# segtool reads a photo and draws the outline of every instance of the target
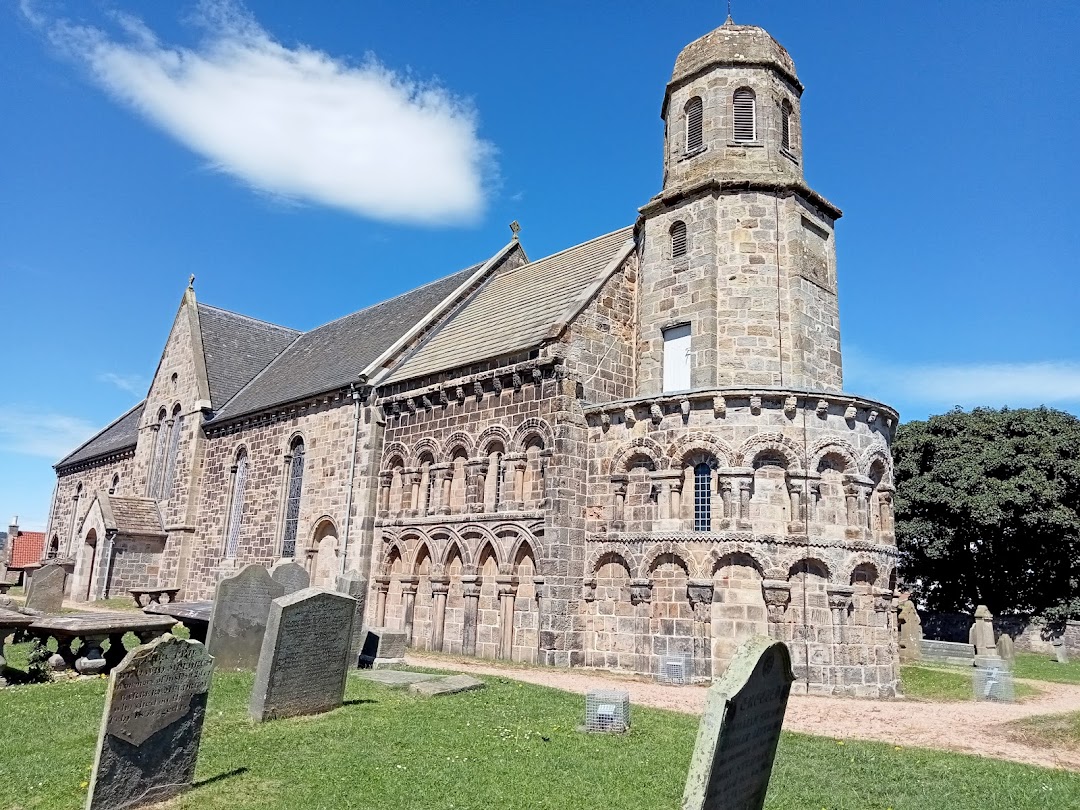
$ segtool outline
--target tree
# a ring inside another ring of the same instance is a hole
[[[933,611],[971,611],[977,604],[986,604],[993,612],[1038,614],[1053,622],[1080,615],[1080,420],[1071,414],[1043,407],[1038,409],[975,409],[969,413],[958,408],[949,413],[900,425],[894,444],[897,534],[901,578],[916,590],[918,597]]]

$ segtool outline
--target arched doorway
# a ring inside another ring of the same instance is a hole
[[[97,559],[97,537],[96,530],[91,528],[87,533],[78,551],[74,581],[71,593],[73,598],[78,601],[91,601],[92,597],[95,566]]]
[[[310,576],[312,586],[321,587],[332,587],[339,569],[338,554],[338,532],[333,520],[329,518],[324,518],[317,525],[307,552],[306,566]]]

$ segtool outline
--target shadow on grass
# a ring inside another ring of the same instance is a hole
[[[379,701],[372,699],[353,699],[351,700],[344,700],[342,704],[344,706],[349,706],[369,704],[375,704]]]
[[[242,775],[248,772],[250,768],[244,767],[240,767],[208,778],[193,782],[192,788],[196,788],[211,784],[231,778]]]

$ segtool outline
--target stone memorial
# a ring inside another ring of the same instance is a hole
[[[1065,664],[1069,663],[1069,658],[1068,651],[1065,645],[1064,638],[1059,636],[1052,640],[1052,646],[1054,650],[1056,661],[1061,664]]]
[[[365,630],[363,645],[358,658],[358,667],[363,668],[377,668],[387,666],[395,666],[403,664],[407,643],[407,637],[404,631],[381,627],[372,627]]]
[[[167,634],[130,652],[111,675],[90,783],[86,810],[112,810],[132,808],[163,801],[178,794],[191,785],[193,780],[214,660],[203,645]]]
[[[757,635],[741,644],[724,674],[708,690],[704,715],[701,720],[682,802],[682,810],[759,810],[763,807],[793,678],[788,649],[783,643]]]
[[[298,564],[292,561],[279,563],[272,567],[270,572],[272,578],[284,587],[284,595],[288,595],[304,589],[310,587],[310,576],[306,570]]]
[[[1010,667],[1015,659],[1015,648],[1013,640],[1009,634],[1003,632],[998,639],[996,647],[998,655],[1007,663]]]
[[[921,650],[920,645],[923,639],[921,620],[913,603],[908,599],[900,603],[898,616],[899,630],[899,653],[900,661],[904,663],[921,660]]]
[[[318,714],[341,706],[351,661],[352,625],[355,613],[355,601],[351,597],[317,588],[309,588],[273,600],[259,661],[249,709],[252,717],[258,721],[302,715]]]
[[[47,614],[59,613],[62,607],[67,574],[61,565],[50,564],[42,567],[34,574],[26,602],[26,607]]]
[[[972,666],[975,658],[975,649],[973,645],[960,642],[953,642],[923,639],[920,643],[921,660],[926,663],[932,663],[959,666]]]
[[[367,591],[367,581],[357,571],[350,571],[336,578],[336,591],[356,599],[356,611],[353,624],[353,634],[351,650],[351,660],[356,661],[362,648],[364,637],[364,626],[363,622]]]
[[[270,574],[263,566],[252,564],[245,567],[234,576],[222,578],[218,583],[207,633],[207,646],[219,669],[230,670],[239,669],[254,670],[258,662],[272,602],[284,594],[284,587],[272,578]]]
[[[972,629],[971,636],[975,649],[975,666],[992,669],[997,668],[1004,668],[1004,663],[998,654],[993,625],[993,616],[986,605],[979,605],[975,612],[975,623]]]

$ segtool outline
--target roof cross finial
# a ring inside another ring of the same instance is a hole
[[[195,274],[191,274],[189,277],[189,283],[188,287],[189,289],[193,289],[194,284],[195,280]]]
[[[733,24],[732,11],[732,0],[727,0],[727,18],[724,24]]]
[[[515,241],[519,239],[519,233],[521,229],[520,223],[516,220],[510,223],[510,229],[513,235],[512,237]]]

